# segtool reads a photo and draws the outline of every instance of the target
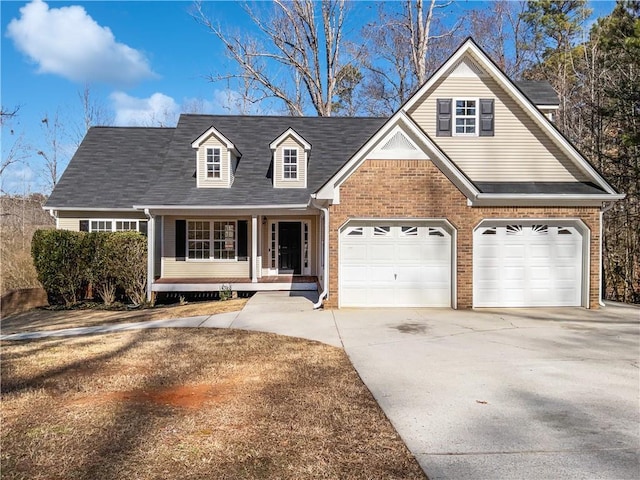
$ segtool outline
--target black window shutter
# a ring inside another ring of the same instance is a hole
[[[182,261],[186,260],[186,220],[175,220],[175,252],[176,260],[180,260]]]
[[[90,231],[89,230],[89,221],[87,220],[80,220],[79,223],[79,231],[86,232]]]
[[[245,220],[239,220],[237,223],[237,255],[239,259],[246,259],[248,256],[248,222]]]
[[[138,224],[139,226],[138,231],[144,235],[147,236],[148,234],[148,222],[146,221],[139,221]]]
[[[480,99],[480,129],[479,136],[494,136],[494,99]]]
[[[437,99],[437,117],[436,136],[452,136],[452,99]]]

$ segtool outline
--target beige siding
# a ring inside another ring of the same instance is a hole
[[[527,113],[490,77],[473,76],[464,78],[445,77],[435,84],[411,110],[409,114],[435,141],[439,146],[464,173],[473,181],[585,181],[586,177]],[[436,137],[436,99],[441,98],[495,98],[495,136],[491,137],[460,136]]]
[[[79,231],[79,224],[80,220],[102,219],[121,220],[146,220],[146,216],[141,212],[107,212],[103,211],[97,212],[93,211],[59,211],[57,223],[59,229],[75,231]]]
[[[303,146],[292,136],[289,136],[276,147],[274,158],[274,173],[273,175],[275,188],[306,188],[307,161],[306,154]],[[297,148],[298,152],[298,178],[294,180],[284,178],[283,155],[284,148]]]
[[[197,151],[197,185],[201,188],[228,188],[230,185],[230,164],[229,160],[232,156],[224,144],[221,143],[214,135],[210,135],[201,145]],[[221,177],[216,179],[212,178],[207,178],[206,173],[206,148],[220,148],[221,154]]]
[[[191,260],[177,261],[175,258],[175,222],[178,217],[166,216],[163,223],[163,238],[164,244],[162,254],[162,278],[199,278],[250,277],[250,261],[235,261]],[[249,238],[251,238],[251,224],[250,219],[242,218],[242,220],[249,220]]]

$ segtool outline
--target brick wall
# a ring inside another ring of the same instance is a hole
[[[457,230],[457,308],[470,308],[472,304],[472,261],[473,229],[484,218],[580,218],[590,230],[590,290],[589,299],[591,308],[598,308],[599,286],[599,209],[595,207],[481,207],[468,207],[466,198],[432,162],[415,160],[366,160],[340,188],[340,204],[330,207],[330,276],[329,280],[330,298],[324,303],[327,308],[336,308],[338,304],[338,234],[338,229],[350,218],[429,218],[449,220]]]

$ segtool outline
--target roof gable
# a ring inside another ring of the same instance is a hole
[[[459,48],[400,109],[409,112],[417,106],[432,88],[453,72],[461,72],[460,65],[465,64],[467,74],[475,73],[479,68],[495,81],[537,125],[541,130],[567,157],[587,178],[608,193],[615,194],[614,190],[576,149],[548,120],[524,93],[509,79],[473,40],[469,38]],[[465,96],[463,91],[460,96]]]
[[[287,130],[280,135],[270,143],[270,149],[274,150],[285,140],[289,137],[293,138],[307,151],[311,150],[311,144],[309,143],[299,134],[292,128],[288,128]]]

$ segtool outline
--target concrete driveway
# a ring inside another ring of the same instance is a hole
[[[431,480],[444,479],[566,479],[579,478],[640,479],[640,371],[640,309],[612,305],[599,311],[579,309],[536,309],[480,311],[463,311],[420,309],[392,310],[339,310],[332,312],[344,346],[355,367]]]
[[[1,337],[14,340],[54,336],[81,335],[144,328],[185,327],[239,328],[306,338],[344,347],[359,374],[431,480],[446,479],[639,479],[640,471],[640,309],[613,304],[596,312],[578,308],[463,311],[444,309],[390,309],[313,311],[311,295],[282,292],[259,292],[237,313],[150,322],[89,327],[53,332],[32,332]]]

